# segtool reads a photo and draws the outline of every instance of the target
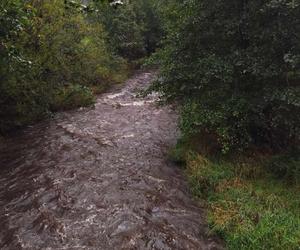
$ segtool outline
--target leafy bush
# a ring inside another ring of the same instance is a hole
[[[64,1],[60,0],[51,1],[48,0],[40,2],[33,1],[33,6],[36,11],[36,16],[34,20],[33,28],[30,32],[26,45],[31,51],[34,47],[38,62],[42,67],[42,77],[49,82],[55,85],[66,83],[79,83],[85,85],[97,85],[111,83],[114,81],[114,75],[126,74],[119,65],[125,63],[120,59],[111,55],[106,43],[106,34],[101,23],[95,21],[92,14],[87,17],[76,9],[70,8],[66,8]]]
[[[278,155],[271,158],[267,163],[267,168],[278,178],[284,179],[292,183],[299,183],[300,179],[300,158],[299,154],[295,153],[297,154],[292,154]]]
[[[24,125],[40,119],[45,118],[49,114],[48,105],[48,97],[46,91],[47,88],[43,82],[38,82],[33,79],[27,78],[23,79],[16,76],[15,78],[11,78],[4,83],[0,88],[0,134],[13,128],[20,127]]]
[[[122,81],[127,75],[127,68],[125,60],[113,54],[109,49],[107,44],[106,33],[101,23],[97,21],[94,14],[85,12],[77,7],[76,0],[71,6],[68,1],[60,0],[31,1],[11,0],[3,0],[0,4],[0,133],[19,127],[43,118],[52,111],[87,105],[93,103],[92,91],[82,86],[94,87],[98,93],[114,83]]]
[[[93,104],[95,100],[93,93],[91,89],[85,86],[79,85],[71,85],[69,86],[64,88],[60,88],[54,95],[54,97],[50,105],[51,110],[55,111],[60,110],[64,110],[73,109],[79,107],[89,106]]]
[[[206,0],[202,1],[191,1],[177,2],[177,8],[172,2],[168,15],[168,36],[165,42],[165,47],[160,52],[158,57],[162,67],[159,79],[153,87],[162,93],[167,100],[177,100],[183,104],[181,128],[185,134],[196,134],[204,130],[209,133],[216,135],[224,151],[245,149],[252,145],[265,145],[275,150],[285,149],[289,147],[298,147],[300,139],[300,104],[299,74],[300,62],[300,41],[298,36],[299,24],[300,6],[298,2],[289,0],[255,1],[243,1]]]
[[[43,117],[48,113],[48,107],[47,98],[44,97],[47,92],[47,87],[44,82],[37,80],[36,67],[26,54],[25,50],[21,45],[22,37],[26,34],[26,30],[31,26],[31,20],[33,13],[28,9],[24,7],[23,1],[9,1],[5,0],[0,2],[0,134],[14,127],[18,127]]]

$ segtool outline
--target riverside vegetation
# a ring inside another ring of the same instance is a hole
[[[89,5],[83,5],[80,1],[48,0],[44,1],[36,0],[23,1],[19,0],[3,0],[0,4],[0,134],[31,123],[46,117],[53,112],[93,104],[94,100],[94,93],[100,93],[112,84],[124,81],[129,73],[132,62],[141,58],[154,50],[159,39],[158,24],[151,21],[155,11],[154,5],[150,2],[141,0],[128,3],[122,8],[114,7],[114,2],[104,1],[90,1]]]
[[[159,91],[162,102],[175,102],[180,110],[180,125],[182,137],[170,155],[173,160],[183,164],[193,195],[206,201],[211,231],[221,236],[229,249],[300,249],[300,155],[299,151],[300,131],[300,3],[296,0],[240,1],[210,0],[188,1],[150,0],[124,1],[118,8],[105,1],[88,1],[89,5],[82,5],[80,1],[3,0],[0,5],[0,132],[5,133],[9,130],[31,123],[56,111],[89,105],[94,102],[94,93],[100,93],[109,86],[124,80],[132,68],[137,66],[148,56],[147,64],[154,64],[160,68],[160,73],[148,91]]]
[[[202,0],[200,1],[172,1],[166,7],[164,14],[167,33],[162,49],[153,56],[151,62],[161,65],[160,76],[151,89],[159,91],[166,102],[175,102],[179,104],[181,112],[180,124],[182,136],[176,148],[170,153],[173,160],[184,163],[191,189],[195,196],[207,200],[208,218],[212,231],[218,233],[225,241],[228,249],[300,249],[300,201],[299,197],[300,157],[299,151],[300,131],[300,1],[281,0],[263,1],[246,1]]]
[[[172,1],[164,12],[167,35],[162,48],[151,60],[161,66],[160,75],[152,88],[161,93],[163,100],[178,103],[181,108],[180,125],[183,137],[170,154],[175,161],[184,163],[191,189],[195,196],[207,200],[208,218],[212,231],[220,235],[225,241],[229,249],[300,249],[300,200],[299,196],[300,158],[299,149],[300,129],[300,18],[300,5],[298,1],[244,1],[203,0],[199,1]]]

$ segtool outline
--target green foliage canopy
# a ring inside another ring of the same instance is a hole
[[[68,108],[65,103],[69,103],[69,108],[81,105],[87,105],[93,103],[93,96],[87,97],[92,92],[81,86],[95,86],[99,89],[103,89],[112,83],[122,80],[126,74],[126,68],[125,61],[119,57],[112,54],[107,45],[106,40],[107,34],[102,24],[93,19],[93,13],[88,13],[64,0],[44,0],[46,1],[34,0],[23,1],[19,0],[5,0],[0,3],[0,118],[0,133],[24,125],[48,115],[51,111],[60,109],[57,100],[57,96],[63,97],[62,93],[66,93],[67,90],[75,89],[77,97],[72,99],[75,103],[70,103],[70,100],[60,100],[63,109]]]
[[[190,0],[171,4],[168,13],[168,37],[165,43],[165,47],[158,56],[162,66],[160,80],[156,83],[155,88],[161,91],[167,100],[178,100],[183,103],[182,120],[181,126],[185,134],[194,134],[204,130],[215,135],[225,152],[232,148],[239,149],[244,149],[254,144],[265,145],[274,149],[282,149],[299,145],[300,103],[300,91],[299,87],[300,73],[300,40],[299,36],[300,26],[300,6],[298,2],[289,0],[251,1],[235,1],[213,0],[194,1]]]

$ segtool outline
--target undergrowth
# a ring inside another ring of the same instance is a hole
[[[55,111],[62,110],[67,110],[83,106],[88,106],[92,105],[95,101],[95,99],[93,93],[91,89],[85,86],[79,85],[71,85],[69,86],[58,90],[55,94],[52,101],[51,109]]]
[[[185,161],[186,168],[186,172],[192,193],[197,197],[207,201],[208,211],[208,221],[212,231],[222,237],[225,240],[227,249],[241,250],[245,249],[250,250],[264,249],[293,250],[300,249],[300,186],[294,174],[292,179],[290,173],[298,172],[299,167],[299,160],[295,157],[290,156],[286,158],[282,156],[275,156],[262,157],[257,155],[251,158],[236,156],[232,161],[219,156],[210,157],[203,153],[197,153],[189,150],[190,143],[186,140],[181,140],[176,149],[172,151],[171,157],[176,160]]]

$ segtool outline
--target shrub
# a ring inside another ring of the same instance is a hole
[[[300,6],[298,2],[286,0],[260,1],[243,1],[205,0],[203,1],[187,1],[178,3],[176,8],[171,4],[172,13],[167,30],[169,31],[164,47],[159,54],[159,61],[162,66],[161,74],[155,85],[155,89],[160,91],[168,101],[177,100],[183,104],[181,128],[185,134],[193,134],[205,130],[217,136],[224,153],[230,150],[245,150],[251,145],[267,146],[275,150],[280,150],[292,147],[298,147],[300,139],[300,117],[299,94],[300,42],[298,37]],[[173,22],[174,18],[178,21]]]
[[[291,183],[299,183],[300,179],[300,159],[299,154],[295,153],[293,154],[289,153],[291,154],[278,155],[271,158],[266,164],[268,169],[273,173],[275,177],[283,179]]]
[[[95,19],[94,14],[85,12],[81,9],[76,7],[76,1],[72,2],[74,6],[63,0],[49,0],[41,1],[31,0],[27,1],[15,0],[5,0],[0,2],[0,133],[22,126],[43,118],[48,115],[51,111],[89,105],[94,101],[89,87],[94,86],[98,93],[114,83],[122,81],[127,75],[127,68],[125,60],[113,54],[109,49],[107,44],[106,33],[101,23]]]
[[[47,87],[45,82],[37,80],[37,67],[33,63],[30,57],[28,57],[24,48],[21,44],[24,36],[26,35],[26,31],[31,25],[32,12],[24,7],[24,1],[9,1],[5,0],[0,2],[0,134],[13,128],[22,126],[45,116],[48,112],[48,107],[47,98],[44,97],[47,92]]]
[[[88,106],[92,105],[95,101],[95,99],[93,93],[91,89],[85,86],[79,85],[71,85],[64,88],[59,89],[54,95],[52,102],[50,105],[51,110],[55,111],[62,110],[75,109],[73,108]]]

